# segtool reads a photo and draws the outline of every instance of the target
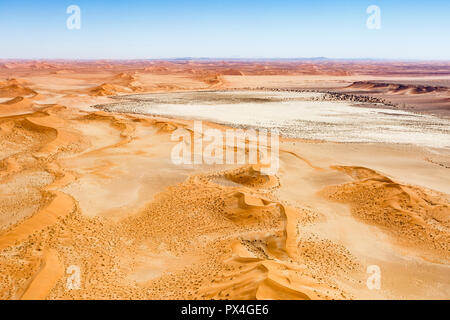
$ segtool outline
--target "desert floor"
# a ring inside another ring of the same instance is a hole
[[[306,63],[168,62],[128,62],[0,61],[0,299],[450,299],[450,149],[386,143],[344,143],[281,138],[279,152],[280,168],[276,174],[266,175],[262,165],[176,165],[171,160],[171,151],[178,142],[171,139],[172,133],[181,128],[192,130],[194,121],[104,111],[92,106],[115,102],[110,96],[141,93],[239,89],[278,90],[310,89],[381,99],[395,109],[434,114],[446,120],[450,115],[449,64],[443,64]],[[369,286],[374,268],[380,271],[380,288]],[[227,130],[226,126],[204,121],[206,127]],[[79,287],[70,286],[78,269],[80,277]]]

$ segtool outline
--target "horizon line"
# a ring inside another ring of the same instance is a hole
[[[240,58],[226,57],[172,57],[150,58],[42,58],[44,57],[36,58],[0,58],[0,61],[209,61],[284,61],[349,61],[347,62],[356,61],[363,61],[406,62],[450,62],[450,59],[434,59],[412,58],[332,58],[319,56],[317,57],[292,57],[288,58],[278,57],[244,57]]]

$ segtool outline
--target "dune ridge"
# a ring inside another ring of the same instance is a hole
[[[42,230],[56,223],[59,218],[64,216],[73,212],[75,205],[73,199],[69,196],[61,192],[54,192],[54,198],[48,206],[36,213],[31,217],[5,233],[0,235],[0,249],[6,248],[20,241],[22,241],[34,233]]]
[[[376,89],[380,89],[385,90],[389,93],[398,94],[423,94],[435,92],[449,92],[448,87],[438,86],[411,85],[390,83],[376,82],[362,81],[357,82],[353,82],[348,88],[354,88],[367,90]]]
[[[17,96],[17,97],[2,103],[0,103],[0,114],[5,115],[11,115],[27,113],[31,113],[33,110],[34,101],[28,98],[23,97],[21,96]]]
[[[45,299],[53,288],[57,281],[63,276],[64,272],[63,266],[58,257],[58,253],[53,248],[44,253],[44,255],[41,268],[29,285],[24,293],[20,299],[23,300],[41,300]]]
[[[447,259],[446,253],[450,250],[449,246],[450,240],[448,232],[450,228],[450,221],[448,213],[450,209],[450,202],[447,196],[434,191],[398,183],[387,177],[373,170],[362,167],[348,167],[336,166],[335,169],[345,172],[353,178],[354,182],[339,186],[330,186],[321,191],[325,197],[338,201],[350,203],[352,207],[352,213],[358,218],[384,228],[395,234],[400,235],[399,240],[412,242],[419,246],[436,251],[437,260]]]
[[[28,87],[24,86],[23,83],[13,78],[14,79],[8,79],[8,80],[4,82],[0,82],[0,97],[8,97],[13,98],[19,96],[24,96],[31,95],[33,96],[37,94],[37,92]]]

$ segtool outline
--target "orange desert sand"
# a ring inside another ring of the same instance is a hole
[[[109,96],[145,93],[235,89],[262,90],[311,89],[383,99],[395,109],[421,112],[447,118],[450,114],[450,63],[413,63],[308,61],[298,62],[280,61],[21,61],[3,60],[0,66],[0,299],[450,299],[450,149],[386,143],[346,143],[280,138],[280,168],[275,175],[264,175],[261,165],[175,165],[169,156],[176,142],[171,140],[171,133],[180,128],[193,129],[193,120],[153,117],[148,115],[107,112],[91,107],[118,101]],[[377,291],[367,287],[368,267],[376,265],[381,271],[381,286]],[[80,287],[75,289],[68,286],[71,265],[80,269]],[[225,130],[226,126],[204,121],[203,126]]]

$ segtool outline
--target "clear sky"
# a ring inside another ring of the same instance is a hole
[[[193,57],[244,58],[291,58],[306,57],[355,58],[420,59],[433,59],[450,60],[450,0],[406,1],[387,0],[351,1],[290,0],[224,1],[175,1],[101,0],[41,1],[0,0],[0,58],[62,58],[85,59],[95,58],[116,59]],[[66,27],[67,7],[72,4],[81,7],[81,30],[70,30]],[[366,22],[368,16],[366,10],[369,5],[377,5],[381,10],[381,29],[367,29]]]

